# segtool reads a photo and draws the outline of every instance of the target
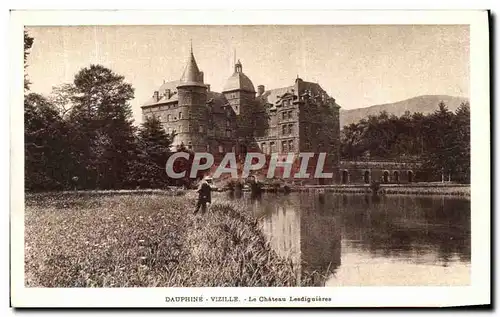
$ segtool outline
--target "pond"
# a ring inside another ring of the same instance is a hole
[[[265,194],[260,199],[253,199],[246,195],[232,198],[245,205],[247,209],[260,219],[263,230],[273,249],[281,255],[290,258],[296,266],[299,280],[301,272],[320,272],[323,277],[319,285],[334,286],[410,286],[470,285],[470,200],[461,198],[409,196],[391,196],[375,197],[360,195],[347,195],[331,193],[292,193],[288,195]]]

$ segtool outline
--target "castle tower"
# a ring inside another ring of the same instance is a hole
[[[206,137],[207,134],[208,110],[206,106],[207,98],[207,85],[204,84],[203,72],[199,70],[191,47],[190,53],[183,74],[177,87],[178,93],[178,112],[179,130],[174,142],[177,145],[182,143],[187,147],[195,151],[205,151],[207,142]]]
[[[234,67],[234,72],[228,79],[222,91],[237,116],[238,134],[238,138],[241,140],[249,140],[253,134],[253,122],[252,122],[255,100],[255,95],[256,93],[252,82],[243,72],[242,63],[238,60]]]

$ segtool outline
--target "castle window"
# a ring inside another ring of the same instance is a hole
[[[294,149],[293,140],[289,140],[288,143],[288,147],[289,151],[293,151]]]
[[[238,105],[236,105],[235,108],[235,112],[238,112]]]
[[[287,141],[282,141],[282,152],[288,152],[287,147]]]
[[[282,119],[285,120],[286,118],[287,112],[283,111],[285,112],[282,112]]]
[[[292,111],[289,111],[288,114],[288,118],[291,119],[292,117]]]
[[[169,113],[167,116],[167,122],[171,121],[171,116]]]
[[[226,137],[230,138],[231,136],[231,130],[226,130]]]
[[[219,145],[219,153],[223,153],[224,152],[224,148],[223,145]]]
[[[179,112],[179,119],[182,119],[182,112]]]
[[[199,133],[203,133],[204,131],[203,126],[200,125],[199,128]]]
[[[192,147],[192,143],[190,140],[188,143],[188,149],[190,149],[191,151]]]
[[[275,142],[270,142],[270,149],[271,153],[275,153],[276,151],[276,147]]]
[[[161,121],[161,116],[158,116],[157,119],[160,123]]]
[[[282,128],[282,134],[285,135],[287,134],[287,125],[283,125]]]
[[[293,124],[289,124],[288,127],[288,133],[291,134],[293,133]]]
[[[226,127],[230,127],[230,120],[226,120]]]
[[[167,128],[167,133],[170,133],[168,134],[172,133],[172,128],[170,127]]]
[[[206,151],[209,152],[210,152],[210,146],[208,143],[206,146]]]

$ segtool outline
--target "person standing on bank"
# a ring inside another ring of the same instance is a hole
[[[207,207],[207,203],[211,203],[211,188],[207,181],[205,176],[201,181],[198,188],[197,193],[198,191],[198,199],[196,207],[194,214],[196,214],[199,210],[201,206],[202,214],[206,213]]]

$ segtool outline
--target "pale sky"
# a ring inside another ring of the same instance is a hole
[[[420,95],[435,94],[469,97],[469,25],[389,25],[297,26],[137,26],[27,27],[28,32],[35,40],[29,58],[27,72],[32,85],[31,91],[47,95],[51,92],[53,86],[71,82],[79,70],[92,64],[101,64],[121,75],[135,88],[135,98],[131,103],[136,123],[141,121],[141,106],[164,81],[178,80],[181,76],[187,59],[191,38],[195,57],[199,67],[205,73],[205,83],[210,84],[212,90],[220,92],[226,80],[233,72],[234,51],[243,64],[243,71],[252,81],[256,89],[260,83],[270,89],[292,85],[297,75],[307,81],[318,82],[337,102],[344,110],[398,101]]]

